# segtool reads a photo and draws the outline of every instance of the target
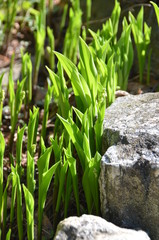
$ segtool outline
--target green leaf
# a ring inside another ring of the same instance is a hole
[[[48,69],[50,79],[51,79],[54,89],[55,98],[56,97],[58,97],[60,93],[59,92],[60,87],[59,84],[59,76],[56,74],[50,69],[46,66],[47,71]]]
[[[91,193],[95,207],[96,213],[98,216],[100,212],[99,201],[99,186],[98,181],[100,170],[100,165],[101,155],[97,152],[94,158],[94,159],[91,160],[89,168],[88,177],[90,187],[91,191]]]
[[[39,155],[43,155],[45,153],[46,149],[45,143],[43,139],[43,137],[41,137],[40,140],[41,154]]]
[[[89,166],[89,164],[85,169],[82,179],[82,183],[85,195],[87,205],[88,213],[91,214],[92,212],[93,204],[92,193],[91,195],[90,185],[88,180]]]
[[[46,135],[47,123],[49,115],[49,107],[52,96],[52,89],[53,91],[52,86],[51,88],[48,84],[48,89],[47,93],[45,97],[44,108],[44,112],[42,124],[41,137],[45,140]]]
[[[69,164],[69,167],[71,174],[73,185],[73,189],[76,202],[77,214],[79,217],[80,213],[80,208],[79,197],[78,182],[77,174],[76,165],[76,159],[71,156],[70,156],[66,154],[67,159]]]
[[[4,190],[2,199],[3,209],[3,231],[5,232],[6,231],[6,227],[7,213],[7,193],[8,187],[10,183],[11,179],[12,181],[12,175],[14,174],[10,173],[7,179],[7,182]]]
[[[22,240],[23,238],[23,219],[22,204],[22,194],[21,190],[20,179],[18,174],[16,174],[17,178],[17,218],[18,232],[19,240]]]
[[[71,196],[72,190],[72,178],[71,173],[69,168],[68,171],[66,183],[65,199],[64,212],[64,218],[68,217],[67,216],[68,209],[69,205],[69,201]]]
[[[118,31],[118,27],[119,21],[121,10],[119,2],[116,0],[115,1],[115,5],[113,11],[111,15],[111,19],[113,30],[114,35],[115,37]]]
[[[45,171],[42,175],[39,172],[40,177],[39,175],[39,187],[38,204],[38,237],[42,236],[41,235],[42,223],[42,219],[43,211],[46,199],[46,195],[51,181],[52,177],[56,170],[60,162],[57,162],[57,163],[53,165],[50,169]],[[41,182],[40,180],[41,178]]]
[[[24,184],[23,183],[23,188],[25,200],[26,206],[27,223],[27,234],[28,240],[30,240],[34,239],[34,199],[32,193],[31,194],[27,188],[26,188]]]
[[[78,154],[80,160],[82,165],[83,170],[84,169],[85,161],[85,156],[82,148],[83,144],[83,137],[81,132],[74,122],[72,122],[74,121],[70,119],[68,120],[70,121],[66,120],[59,115],[57,114],[58,117],[63,124],[69,135],[73,143],[74,144]]]
[[[52,137],[51,141],[53,149],[55,156],[55,162],[61,161],[60,160],[62,156],[62,147],[60,145],[59,143],[58,145],[57,136],[54,140]],[[63,144],[63,136],[62,134],[61,141]]]
[[[90,144],[89,140],[85,133],[84,132],[83,142],[83,146],[84,152],[88,160],[92,159],[91,158]]]
[[[9,229],[6,236],[6,240],[10,240],[11,236],[11,229]]]
[[[22,152],[22,145],[23,137],[26,126],[25,124],[21,130],[18,126],[17,142],[16,143],[16,160],[18,169],[18,173],[20,176],[21,172],[21,168]]]
[[[42,178],[42,174],[46,172],[47,170],[48,172],[49,162],[52,150],[52,146],[48,148],[47,148],[43,155],[41,155],[37,162],[39,174],[39,182],[40,180],[39,184],[41,184]]]
[[[66,178],[66,175],[68,167],[68,163],[66,160],[61,166],[59,178],[60,179],[59,183],[59,187],[57,200],[56,207],[56,211],[58,214],[59,210],[61,201],[62,194],[64,194],[64,186]]]
[[[85,80],[82,76],[78,71],[78,70],[74,64],[67,58],[63,55],[57,52],[55,52],[55,54],[58,58],[58,59],[62,65],[67,74],[71,81],[74,92],[79,109],[83,108],[81,109],[84,111],[91,103],[91,94],[88,86]],[[82,105],[84,107],[81,107]],[[81,103],[81,106],[80,105]]]
[[[15,207],[15,203],[17,191],[17,182],[16,169],[11,166],[12,174],[13,172],[12,179],[12,188],[11,199],[11,203],[10,218],[10,223],[11,227],[13,225],[14,215]]]
[[[35,184],[34,175],[34,170],[35,168],[34,163],[34,159],[31,155],[29,151],[27,151],[27,186],[28,190],[32,195],[33,197],[34,195]]]
[[[89,48],[82,38],[81,37],[79,43],[80,57],[80,61],[82,69],[83,76],[85,76],[85,81],[86,79],[89,89],[90,89],[92,98],[93,104],[95,104],[97,95],[97,72],[92,55],[89,49]]]
[[[73,106],[72,107],[73,109],[76,114],[76,115],[78,118],[81,124],[82,124],[83,115],[84,115],[82,112]]]
[[[159,26],[159,8],[157,4],[152,1],[149,2],[153,5],[156,15],[158,24]]]
[[[5,141],[2,133],[0,130],[0,196],[4,195],[3,194],[3,159],[5,147]],[[0,220],[1,222],[2,212],[2,198],[0,198]]]
[[[33,113],[30,109],[30,116],[28,126],[28,135],[27,150],[30,152],[31,156],[34,156],[34,151],[32,151],[36,149],[33,148],[33,144],[34,145],[36,141],[37,131],[38,123],[39,113],[39,109],[34,107],[33,109]]]
[[[140,32],[144,31],[143,30],[143,17],[144,11],[143,6],[142,6],[137,16],[137,25]]]
[[[68,90],[66,86],[65,80],[64,78],[61,64],[58,64],[58,67],[60,76],[59,76],[52,71],[48,68],[47,69],[49,73],[50,78],[53,84],[53,91],[55,99],[57,99],[58,105],[61,111],[62,116],[65,118],[67,118],[69,114],[70,108],[69,100],[68,95]]]
[[[3,72],[0,77],[0,89],[2,86],[2,82],[4,74]]]

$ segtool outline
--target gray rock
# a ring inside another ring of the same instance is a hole
[[[110,240],[150,240],[150,239],[146,233],[142,231],[138,231],[121,228],[120,228],[109,222],[108,222],[100,217],[95,216],[91,215],[83,215],[80,217],[70,217],[60,222],[57,228],[56,234],[54,238],[54,240],[68,240],[66,239],[73,240],[103,240],[101,239]]]
[[[130,95],[125,97],[119,98],[106,110],[104,122],[103,147],[104,154],[101,163],[101,171],[99,180],[102,216],[108,220],[120,226],[130,228],[139,228],[147,232],[152,240],[159,240],[159,93],[148,93],[142,95],[134,96]]]

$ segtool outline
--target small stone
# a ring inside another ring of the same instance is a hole
[[[58,225],[56,233],[54,240],[104,240],[102,239],[109,240],[150,240],[150,239],[146,233],[140,230],[138,231],[128,229],[120,228],[109,222],[99,217],[91,215],[83,215],[80,217],[70,217],[60,222]]]

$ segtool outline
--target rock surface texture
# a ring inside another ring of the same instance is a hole
[[[150,240],[150,239],[146,233],[142,231],[138,231],[121,228],[118,227],[111,223],[110,223],[103,219],[99,217],[91,215],[83,215],[80,217],[70,217],[60,222],[57,228],[56,234],[54,238],[54,240],[101,240],[105,239],[106,240]]]
[[[103,146],[103,155],[101,163],[101,171],[99,180],[101,204],[101,209],[103,217],[112,222],[120,226],[130,228],[141,229],[147,232],[152,240],[159,240],[159,93],[148,93],[143,95],[133,96],[131,95],[117,99],[106,111],[104,123]]]

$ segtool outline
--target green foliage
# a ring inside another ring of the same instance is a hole
[[[109,106],[114,100],[114,98],[109,96],[114,96],[114,91],[116,90],[117,84],[121,89],[125,90],[127,89],[128,79],[133,62],[133,48],[131,38],[131,24],[129,26],[125,17],[122,22],[123,29],[120,37],[118,41],[117,37],[119,21],[121,9],[118,1],[115,1],[115,5],[111,16],[102,27],[102,30],[98,30],[96,34],[93,31],[89,30],[93,38],[93,40],[90,46],[91,51],[98,68],[102,71],[102,84],[105,89],[106,86],[107,96],[107,105]]]
[[[49,162],[52,149],[52,147],[51,147],[47,149],[46,149],[44,153],[42,154],[38,160],[37,165],[38,165],[39,177],[38,197],[38,239],[41,239],[42,221],[43,211],[46,199],[46,195],[53,175],[54,174],[59,163],[59,162],[55,164],[50,168],[49,167]]]
[[[53,72],[48,68],[47,69],[49,73],[50,78],[52,82],[53,88],[53,92],[54,98],[57,103],[58,107],[58,110],[61,115],[66,118],[68,117],[70,108],[69,99],[69,94],[68,89],[66,85],[66,82],[64,77],[63,70],[61,64],[58,64],[58,75]]]
[[[91,17],[91,10],[92,4],[92,0],[86,0],[86,17],[87,27],[87,31],[89,26],[89,21]]]
[[[47,32],[49,40],[49,48],[47,48],[48,51],[50,55],[49,59],[50,67],[53,71],[55,68],[55,61],[54,57],[55,59],[54,55],[53,50],[54,52],[54,46],[55,48],[54,44],[55,46],[54,41],[55,41],[54,38],[53,31],[48,25],[47,30]]]
[[[135,43],[136,45],[139,64],[140,83],[142,83],[143,79],[143,74],[145,65],[147,50],[148,52],[148,47],[150,43],[151,29],[146,23],[147,22],[143,22],[144,14],[144,9],[142,6],[135,20],[135,18],[131,12],[129,12],[129,18],[131,25],[134,38]]]
[[[3,219],[2,226],[3,224],[2,229],[2,234],[5,238],[6,229],[7,213],[7,191],[10,183],[12,179],[12,175],[14,174],[10,173],[8,176],[7,181],[3,194],[2,198],[3,214]],[[12,200],[13,202],[13,199]]]
[[[69,169],[70,171],[73,184],[73,188],[76,204],[77,210],[77,214],[79,217],[80,213],[80,206],[79,197],[78,182],[77,170],[76,163],[76,159],[71,156],[67,154],[67,151],[66,153],[66,157],[69,165]]]
[[[31,156],[29,150],[27,153],[27,188],[30,194],[31,193],[33,197],[34,195],[35,183],[34,176],[34,172],[35,168],[34,163],[34,158]]]
[[[35,40],[36,44],[35,49],[35,62],[33,76],[33,86],[36,86],[38,81],[38,76],[41,60],[42,56],[44,52],[44,48],[45,34],[45,29],[44,25],[46,20],[45,19],[45,15],[42,11],[43,7],[38,15],[37,13],[37,15],[36,19],[37,23],[36,22],[37,29],[35,33]]]
[[[17,199],[16,197],[17,203],[17,219],[18,231],[18,235],[20,240],[23,239],[23,220],[22,203],[22,193],[21,189],[20,178],[18,172],[16,167],[15,169],[12,165],[11,167],[12,173],[13,174],[13,178],[15,178],[16,195]],[[15,200],[14,202],[13,206],[14,208]]]
[[[103,94],[97,86],[102,84],[100,77],[94,62],[93,57],[89,48],[85,42],[80,38],[79,43],[80,60],[78,68],[67,58],[61,54],[56,52],[57,57],[67,74],[71,82],[74,93],[76,100],[77,108],[73,108],[76,114],[78,119],[77,123],[75,123],[70,113],[67,120],[59,115],[57,115],[60,120],[63,124],[71,140],[74,145],[78,155],[84,175],[82,181],[89,213],[94,212],[99,213],[99,196],[98,181],[99,171],[95,174],[92,173],[97,163],[95,159],[100,159],[96,157],[101,155],[97,152],[101,150],[101,141],[103,128],[102,127],[106,103],[106,99],[103,98]],[[63,177],[63,181],[60,180],[60,197],[63,192],[64,177],[66,174],[66,170],[68,171],[69,181],[71,175],[75,199],[76,199],[77,213],[79,214],[78,179],[77,181],[76,162],[77,160],[72,156],[71,152],[66,149],[66,159],[64,158],[64,164],[61,173]],[[111,69],[113,69],[112,63],[110,66],[110,71],[109,75],[113,80],[115,75],[111,76]],[[97,183],[95,189],[91,186],[93,179],[93,185],[96,180]],[[90,181],[86,180],[87,173],[91,174],[90,175]],[[101,111],[98,117],[98,112],[99,108]],[[58,202],[58,211],[60,206]],[[65,199],[68,199],[67,195]],[[93,193],[93,188],[95,191]],[[61,201],[58,199],[59,203]],[[112,88],[113,82],[111,86]],[[69,174],[70,169],[70,176]]]
[[[33,113],[30,109],[30,116],[28,126],[28,138],[27,149],[32,157],[33,155],[34,157],[34,153],[36,149],[36,145],[35,142],[36,144],[37,129],[38,125],[39,113],[39,109],[34,107],[33,109]]]
[[[22,52],[22,78],[26,78],[25,85],[24,90],[25,88],[25,105],[26,103],[29,107],[31,100],[32,102],[32,67],[31,56],[27,53],[23,54]]]
[[[26,206],[27,223],[27,234],[28,240],[30,240],[34,239],[34,199],[32,195],[28,189],[26,188],[24,184],[23,183],[23,188],[25,200]]]
[[[18,115],[21,109],[22,103],[25,96],[25,92],[23,91],[25,80],[24,78],[20,83],[18,80],[17,85],[16,95],[14,92],[14,83],[12,75],[12,65],[11,67],[9,77],[9,89],[10,97],[9,102],[11,113],[11,131],[9,147],[10,152],[12,151],[13,139],[16,128],[17,121],[18,119]],[[12,62],[11,65],[13,64]]]
[[[72,8],[70,8],[69,15],[69,26],[68,26],[64,41],[64,47],[63,54],[71,60],[72,60],[73,63],[76,63],[77,61],[77,54],[78,42],[80,34],[81,26],[82,22],[81,18],[82,12],[81,12],[79,0],[74,0],[76,1],[72,1]]]
[[[0,197],[0,238],[11,239],[13,232],[13,225],[16,217],[19,240],[26,238],[24,230],[23,205],[25,201],[27,225],[27,238],[32,239],[36,238],[34,230],[34,213],[37,205],[34,199],[38,195],[38,227],[37,238],[42,240],[42,222],[46,199],[50,184],[53,188],[53,225],[54,231],[61,216],[66,218],[73,200],[76,205],[77,215],[85,213],[100,215],[99,187],[98,182],[102,149],[103,122],[106,108],[115,101],[115,91],[119,88],[126,90],[129,76],[133,62],[134,54],[131,36],[132,31],[137,50],[139,62],[140,82],[142,80],[146,58],[148,54],[148,67],[147,84],[149,84],[150,78],[151,49],[147,55],[150,39],[151,29],[144,21],[143,16],[144,12],[142,7],[136,19],[130,12],[129,16],[130,24],[124,16],[122,23],[122,30],[120,36],[118,31],[121,11],[119,2],[115,0],[115,5],[110,18],[103,24],[102,29],[95,32],[89,30],[93,40],[87,45],[86,40],[89,21],[91,17],[91,0],[86,1],[87,12],[86,17],[86,28],[81,34],[82,19],[82,13],[79,0],[72,1],[64,6],[60,27],[60,35],[64,29],[68,16],[68,27],[65,35],[63,53],[55,51],[55,41],[53,31],[47,24],[51,20],[53,8],[53,1],[48,1],[48,9],[45,0],[38,1],[23,1],[21,5],[24,16],[22,27],[25,23],[28,14],[32,18],[29,24],[35,31],[35,63],[32,76],[32,66],[31,57],[28,53],[22,54],[22,82],[18,81],[16,87],[13,78],[13,69],[14,55],[12,56],[9,75],[9,102],[11,118],[11,133],[9,145],[9,152],[12,161],[10,173],[5,184],[3,178],[3,166],[5,143],[3,135],[0,130]],[[49,53],[49,67],[46,67],[49,75],[48,84],[48,90],[45,97],[43,119],[39,118],[39,109],[32,104],[36,105],[32,91],[37,85],[40,66],[45,48],[45,42]],[[52,98],[57,108],[57,114],[53,116],[53,136],[50,140],[52,145],[46,141],[47,125],[49,117],[49,111],[53,112],[50,104]],[[9,10],[10,14],[8,22],[0,15],[0,23],[8,24],[10,32],[18,10],[17,1],[9,1],[4,2],[14,8]],[[0,77],[0,127],[3,132],[2,114],[4,95],[2,88],[3,73]],[[24,97],[25,110],[29,112],[24,116],[25,124],[20,128],[17,123]],[[26,176],[24,173],[22,165],[24,131],[27,144],[26,155],[27,159]],[[7,209],[8,192],[11,188],[11,208]],[[16,144],[16,156],[12,148],[14,135],[17,136]],[[42,123],[41,135],[39,144],[38,125]],[[158,19],[158,6],[152,2]],[[81,191],[85,198],[86,205],[81,202]],[[32,4],[38,5],[36,10]],[[57,65],[55,65],[55,57],[57,57]],[[37,173],[38,178],[36,180],[35,169]],[[47,9],[49,15],[46,19]],[[17,128],[17,135],[15,134]],[[67,17],[68,8],[69,12]]]
[[[122,89],[127,90],[127,87],[129,75],[133,62],[134,55],[132,43],[131,36],[130,37],[131,31],[131,27],[132,26],[128,25],[126,18],[124,18],[122,23],[123,27],[122,33],[120,38],[117,43],[116,47],[117,51],[117,62],[118,80],[118,84],[121,88]]]
[[[17,171],[19,175],[20,176],[21,176],[22,166],[21,168],[22,153],[22,145],[23,137],[26,126],[24,124],[24,126],[21,130],[18,126],[18,131],[16,132],[18,132],[17,136],[16,149],[16,161]]]
[[[83,77],[79,72],[76,66],[67,58],[63,55],[57,52],[55,52],[55,54],[60,62],[62,66],[66,72],[68,76],[71,81],[72,86],[75,96],[78,109],[81,109],[86,110],[87,108],[91,103],[91,94],[87,84]]]
[[[64,28],[66,20],[66,18],[68,10],[68,4],[65,4],[62,16],[60,27],[60,31],[62,31],[63,27]]]
[[[42,125],[41,136],[44,140],[45,139],[46,133],[47,122],[49,115],[49,106],[52,96],[52,87],[48,86],[48,91],[45,97],[44,108],[44,113]]]
[[[0,132],[0,196],[4,195],[3,194],[3,159],[5,147],[5,143],[4,138],[2,132]],[[2,221],[2,196],[0,199],[0,225]]]
[[[157,4],[152,1],[149,2],[153,5],[156,15],[158,24],[159,26],[159,8]]]
[[[5,97],[5,93],[3,89],[2,88],[2,80],[4,75],[3,73],[0,77],[0,127],[1,129],[2,121],[2,117],[3,105],[3,101]]]
[[[15,173],[14,175],[14,168],[11,169],[12,173],[12,187],[11,200],[11,204],[10,219],[10,226],[13,226],[13,223],[15,211],[15,203],[16,199],[17,187],[17,178]]]
[[[9,0],[5,1],[1,1],[0,4],[1,11],[0,12],[0,30],[1,34],[0,47],[4,50],[6,50],[11,37],[11,32],[13,25],[14,25],[17,12],[18,8],[18,0],[13,0],[15,1]]]

